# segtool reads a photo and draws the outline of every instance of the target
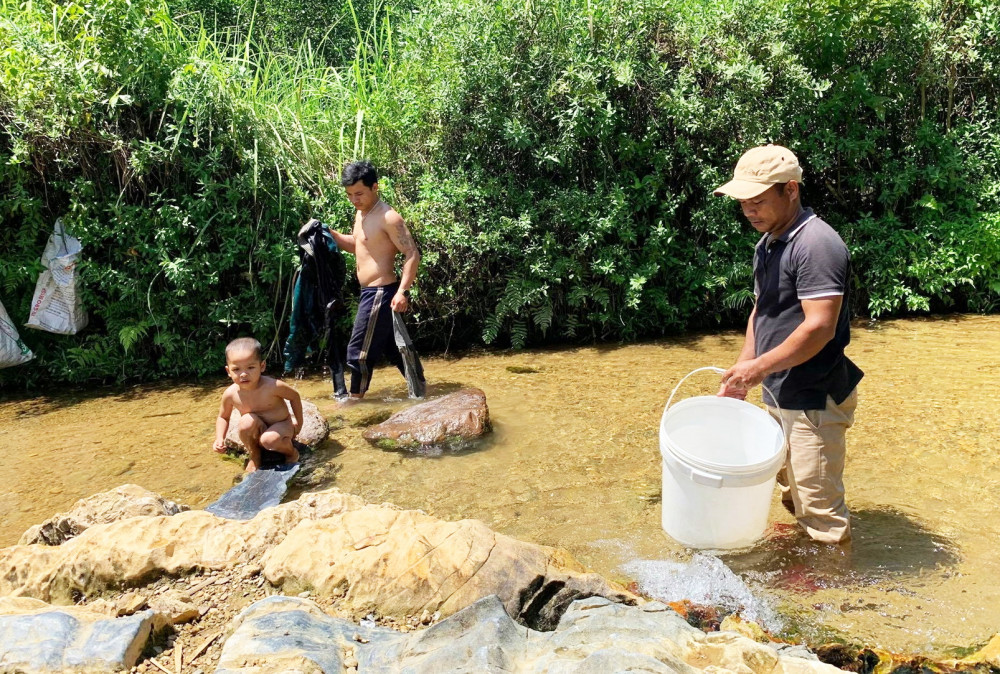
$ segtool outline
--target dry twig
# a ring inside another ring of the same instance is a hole
[[[150,657],[149,662],[162,671],[166,674],[175,674],[171,670],[167,668],[158,662],[155,657]]]
[[[221,635],[221,632],[218,632],[213,635],[205,639],[195,651],[189,660],[189,664],[191,664],[201,655],[205,652],[211,643]]]

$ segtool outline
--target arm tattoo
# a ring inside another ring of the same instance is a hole
[[[396,226],[399,243],[400,251],[404,253],[408,253],[416,248],[415,244],[404,223],[401,223]]]

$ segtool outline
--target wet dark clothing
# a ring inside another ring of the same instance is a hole
[[[801,300],[841,295],[843,299],[834,337],[819,353],[800,365],[767,376],[763,383],[775,396],[780,407],[794,410],[825,409],[828,394],[838,404],[844,401],[863,377],[863,372],[844,355],[844,348],[850,343],[850,327],[848,313],[851,267],[849,251],[838,233],[809,209],[805,209],[797,222],[777,239],[766,233],[756,245],[754,261],[756,312],[754,323],[755,352],[758,356],[778,346],[804,321]],[[776,405],[766,390],[763,398],[768,405]]]
[[[369,389],[373,369],[383,355],[398,368],[406,379],[407,373],[403,358],[397,345],[394,334],[391,301],[400,286],[398,282],[388,285],[362,288],[359,304],[353,330],[347,350],[347,366],[351,373],[350,390],[351,394],[363,394]],[[423,374],[421,368],[417,376],[423,384]]]
[[[321,352],[320,360],[329,367],[335,394],[345,395],[343,342],[336,325],[337,319],[346,312],[343,296],[343,287],[346,275],[346,266],[336,243],[326,226],[314,218],[300,230],[298,238],[301,267],[294,286],[289,335],[284,350],[286,373],[304,366],[311,351]]]

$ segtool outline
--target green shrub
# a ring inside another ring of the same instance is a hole
[[[382,186],[410,224],[423,250],[416,333],[424,347],[635,339],[695,328],[742,325],[752,303],[750,257],[755,236],[732,201],[710,197],[746,148],[770,141],[791,146],[805,163],[805,201],[842,232],[855,257],[854,313],[875,316],[944,310],[995,311],[1000,299],[1000,127],[996,116],[1000,55],[1000,16],[986,0],[854,0],[639,3],[616,0],[400,0],[379,3],[217,0],[87,0],[73,3],[0,0],[0,120],[0,299],[17,322],[24,320],[48,229],[59,216],[86,245],[81,277],[92,326],[75,338],[27,333],[38,361],[0,373],[0,382],[29,386],[46,381],[140,380],[217,371],[226,339],[251,332],[273,348],[284,336],[297,226],[313,214],[343,229],[351,215],[336,178],[345,160],[368,155],[384,168]]]
[[[984,2],[918,5],[908,2],[691,2],[659,7],[628,2],[449,2],[428,2],[409,30],[399,61],[420,71],[400,78],[397,87],[424,113],[397,161],[420,178],[407,186],[426,245],[450,265],[428,271],[436,316],[454,314],[453,323],[481,326],[484,341],[520,345],[549,338],[630,339],[693,327],[740,323],[752,302],[749,260],[753,236],[732,204],[709,196],[744,150],[757,143],[780,142],[795,148],[806,166],[806,201],[842,230],[856,256],[855,311],[876,316],[937,308],[985,309],[995,305],[998,273],[991,263],[997,244],[988,223],[995,218],[998,138],[996,130],[997,22]],[[469,302],[453,289],[457,272],[468,295],[488,301]]]

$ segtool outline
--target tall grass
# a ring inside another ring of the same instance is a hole
[[[303,42],[294,50],[271,44],[252,13],[224,27],[197,13],[176,19],[160,0],[104,0],[72,5],[44,1],[19,4],[3,0],[0,22],[0,47],[7,65],[0,77],[0,118],[5,123],[0,144],[0,181],[8,194],[0,207],[0,243],[11,253],[0,258],[0,288],[14,318],[22,318],[37,266],[38,252],[54,216],[62,215],[85,244],[84,298],[95,321],[77,341],[33,333],[32,346],[47,369],[62,379],[131,378],[210,371],[218,366],[214,346],[235,333],[252,332],[270,338],[282,331],[294,261],[294,231],[312,213],[336,219],[348,211],[339,199],[339,169],[348,160],[373,151],[384,141],[376,122],[393,73],[384,60],[391,55],[391,27],[386,17],[355,24],[352,41],[336,44]],[[28,383],[44,374],[41,369],[20,370]],[[330,65],[333,50],[340,50],[339,66]]]
[[[146,0],[0,1],[0,297],[15,320],[24,320],[50,224],[60,216],[84,242],[83,290],[93,322],[75,339],[30,333],[36,364],[0,373],[0,381],[140,379],[214,371],[225,339],[249,332],[276,346],[283,336],[298,226],[311,215],[345,228],[352,213],[336,180],[344,162],[367,155],[383,168],[382,186],[420,240],[424,257],[416,301],[422,346],[480,343],[519,346],[553,340],[634,339],[698,327],[740,324],[752,299],[748,251],[754,238],[727,201],[710,197],[746,146],[775,141],[795,148],[806,165],[806,201],[843,233],[855,258],[854,312],[874,316],[947,309],[990,311],[1000,307],[1000,190],[1000,17],[989,0],[751,0],[651,2],[616,0]]]

